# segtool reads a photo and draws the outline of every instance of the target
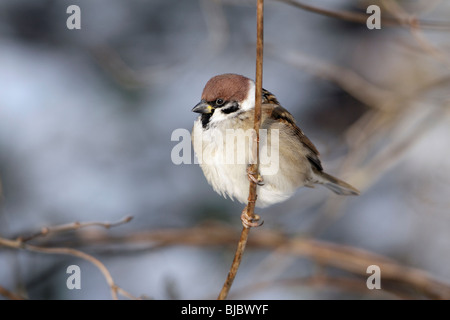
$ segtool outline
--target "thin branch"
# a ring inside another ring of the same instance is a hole
[[[393,92],[380,87],[369,81],[351,69],[336,65],[327,61],[311,56],[299,51],[289,50],[285,50],[280,54],[279,50],[273,50],[269,52],[278,59],[284,62],[314,75],[320,78],[333,82],[357,100],[372,108],[384,110],[389,110],[391,103],[396,97]]]
[[[262,87],[263,59],[263,28],[264,6],[264,0],[257,0],[257,37],[256,60],[255,94],[254,130],[256,137],[253,146],[253,159],[256,159],[256,163],[252,164],[250,172],[255,173],[257,176],[259,172],[259,132],[261,121]],[[250,227],[243,223],[243,227],[238,245],[233,261],[226,279],[218,298],[219,300],[223,300],[227,298],[228,294],[239,268],[248,239]],[[254,211],[257,198],[257,185],[255,181],[250,181],[248,203],[245,209],[245,213],[251,220],[255,217]]]
[[[366,24],[368,15],[355,12],[340,10],[333,10],[321,8],[299,2],[300,1],[288,0],[275,0],[277,1],[285,3],[301,9],[329,17],[356,23]],[[413,16],[409,16],[407,17],[382,17],[381,22],[383,26],[406,26],[415,27],[419,25],[424,28],[446,30],[450,29],[450,23],[443,21],[438,21],[420,20]]]
[[[75,222],[56,226],[48,227],[44,227],[38,232],[29,236],[19,236],[18,239],[23,242],[27,242],[38,237],[46,236],[52,233],[67,231],[72,230],[76,230],[82,228],[94,226],[99,226],[107,229],[124,224],[130,222],[133,218],[132,216],[128,216],[118,221],[113,223],[107,222]]]
[[[117,287],[113,280],[112,276],[104,264],[94,257],[79,250],[70,248],[48,248],[31,245],[27,244],[20,240],[11,240],[0,237],[0,246],[3,246],[16,249],[21,249],[29,251],[38,252],[48,254],[58,254],[74,256],[85,260],[90,262],[96,266],[101,272],[104,276],[110,288],[113,299],[117,300]]]
[[[415,24],[410,26],[410,31],[412,35],[416,41],[419,45],[421,49],[425,54],[430,55],[434,57],[439,61],[444,64],[449,68],[450,66],[450,62],[447,54],[435,46],[426,38],[420,25]],[[384,5],[394,17],[399,20],[407,18],[411,19],[411,16],[398,2],[388,1],[383,3]]]
[[[34,246],[35,245],[24,244],[22,248],[26,250],[31,251],[49,254],[57,254],[74,256],[90,262],[98,268],[105,278],[106,281],[110,288],[111,294],[113,299],[116,300],[118,299],[117,292],[117,287],[109,271],[101,261],[94,257],[79,250],[70,248],[49,248]]]
[[[247,243],[249,231],[250,229],[244,226],[241,234],[235,254],[233,261],[226,279],[221,291],[218,296],[218,300],[225,300],[227,297],[232,285],[240,265],[245,248]]]
[[[117,294],[118,292],[127,297],[136,299],[129,293],[116,285],[109,271],[101,261],[94,257],[77,249],[62,247],[42,247],[28,244],[26,242],[41,236],[45,236],[51,233],[78,229],[90,226],[100,226],[106,228],[108,228],[126,223],[131,221],[132,217],[128,216],[115,223],[103,222],[86,222],[82,223],[78,222],[51,227],[45,227],[39,232],[27,237],[19,237],[15,240],[12,240],[0,237],[0,247],[2,246],[17,249],[21,249],[29,251],[50,254],[57,254],[75,256],[91,263],[98,268],[105,278],[108,285],[109,285],[113,299],[117,300],[118,298]],[[4,294],[2,290],[0,290],[0,294]]]

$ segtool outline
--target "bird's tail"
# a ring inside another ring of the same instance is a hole
[[[337,178],[322,171],[317,171],[316,170],[315,175],[317,179],[316,183],[322,184],[337,194],[342,195],[359,195],[360,193],[361,192],[349,184]]]

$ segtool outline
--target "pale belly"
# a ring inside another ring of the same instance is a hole
[[[235,199],[240,202],[245,204],[248,202],[249,186],[250,183],[247,176],[246,164],[238,165],[222,165],[200,164],[206,178],[216,192],[227,198],[228,197],[233,200]],[[295,191],[298,186],[286,184],[278,181],[277,177],[271,174],[264,175],[265,171],[261,165],[260,172],[264,180],[264,186],[257,186],[257,198],[256,207],[266,207],[276,203],[284,201],[290,197]]]

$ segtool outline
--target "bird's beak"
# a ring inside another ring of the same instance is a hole
[[[213,112],[214,108],[206,102],[202,100],[202,101],[195,106],[192,110],[192,112],[193,112],[204,114],[208,114]]]

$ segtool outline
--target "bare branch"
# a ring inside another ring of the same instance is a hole
[[[408,289],[412,289],[431,299],[450,299],[450,284],[442,282],[425,271],[404,265],[384,256],[361,249],[302,237],[289,237],[279,232],[268,230],[259,230],[248,240],[248,247],[276,251],[281,254],[291,255],[308,258],[323,266],[331,266],[360,276],[367,277],[367,267],[371,265],[378,265],[382,272],[383,279],[404,285]],[[208,225],[191,228],[158,230],[150,232],[135,233],[129,236],[113,237],[106,235],[93,235],[88,242],[109,243],[113,242],[130,244],[131,243],[150,244],[154,247],[177,245],[190,246],[214,246],[233,245],[237,234],[235,229],[220,225]],[[400,294],[397,289],[395,294]]]
[[[279,232],[265,229],[257,231],[248,241],[248,247],[272,251],[276,250],[278,254],[291,255],[298,257],[305,257],[314,261],[323,266],[329,266],[343,270],[359,276],[367,277],[366,269],[370,265],[378,265],[382,272],[383,279],[405,286],[405,289],[411,289],[429,298],[436,299],[450,299],[450,284],[440,281],[427,272],[422,270],[403,265],[389,258],[363,249],[302,237],[291,237]],[[111,236],[107,234],[87,234],[82,241],[94,242],[99,245],[115,243],[126,244],[129,251],[130,244],[150,244],[152,249],[170,246],[194,246],[198,247],[225,246],[232,246],[238,234],[236,230],[230,227],[222,225],[209,225],[179,229],[163,229],[140,232],[122,236]],[[400,290],[395,290],[397,295],[401,294]]]
[[[450,60],[446,53],[441,50],[432,44],[426,37],[423,32],[423,26],[420,24],[414,24],[410,26],[410,31],[412,35],[416,41],[423,52],[424,53],[432,56],[445,65],[449,68],[450,66]],[[405,11],[405,10],[398,2],[392,1],[385,1],[384,4],[387,9],[397,20],[407,19],[411,19],[411,15]]]
[[[389,109],[390,103],[396,97],[393,92],[379,87],[359,75],[354,71],[344,67],[336,65],[321,59],[307,55],[301,52],[292,50],[285,51],[281,54],[277,50],[272,50],[271,53],[272,54],[286,63],[301,69],[323,79],[333,82],[359,101],[370,107],[378,109]]]
[[[77,249],[62,247],[42,247],[28,244],[26,242],[41,236],[45,236],[52,233],[73,230],[91,226],[100,226],[106,228],[108,228],[126,223],[131,221],[132,217],[128,216],[115,223],[103,222],[83,222],[85,223],[76,222],[53,227],[44,227],[40,232],[28,237],[19,237],[15,240],[12,240],[0,237],[0,247],[2,246],[15,249],[20,249],[28,251],[49,254],[57,254],[75,256],[91,263],[98,268],[105,278],[108,285],[109,285],[113,299],[117,300],[118,298],[117,294],[118,292],[127,297],[136,299],[129,293],[116,285],[109,271],[101,261],[94,257]],[[12,297],[8,292],[0,287],[0,294],[6,294]]]
[[[8,299],[13,300],[24,300],[25,298],[4,288],[5,287],[0,286],[0,294]]]
[[[341,10],[333,10],[321,8],[306,4],[298,1],[290,0],[277,0],[275,1],[283,2],[301,9],[322,15],[343,20],[356,23],[366,24],[368,16],[360,13]],[[450,30],[450,23],[443,21],[438,21],[420,20],[413,16],[409,16],[405,17],[382,17],[382,26],[406,26],[415,27],[419,25],[424,28],[440,30]]]
[[[251,165],[251,172],[258,175],[259,169],[259,132],[261,121],[262,87],[263,61],[263,44],[264,46],[263,34],[264,0],[257,0],[257,37],[256,58],[255,99],[254,126],[254,131],[256,135],[253,145],[253,159],[256,159],[256,163]],[[241,262],[242,258],[248,239],[250,228],[248,225],[243,222],[243,227],[240,238],[230,270],[218,298],[219,300],[223,300],[227,298],[228,294],[236,275]],[[251,219],[255,217],[254,211],[257,198],[257,183],[254,181],[250,181],[248,203],[245,209],[245,215]]]
[[[76,230],[82,228],[94,226],[99,226],[107,229],[124,224],[130,222],[133,218],[132,216],[128,216],[118,221],[113,223],[107,222],[74,222],[72,223],[49,227],[44,227],[38,232],[32,235],[24,237],[20,236],[19,235],[18,240],[23,242],[27,242],[38,237],[46,236],[52,233],[67,231],[72,230]]]

